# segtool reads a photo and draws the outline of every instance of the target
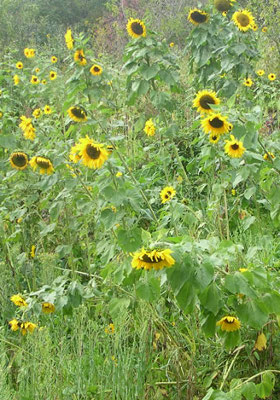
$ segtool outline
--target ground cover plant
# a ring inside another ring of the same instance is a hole
[[[280,206],[279,54],[269,48],[276,18],[267,17],[263,8],[258,16],[254,3],[231,0],[212,0],[186,8],[185,22],[189,35],[178,43],[166,39],[153,30],[153,14],[135,15],[124,6],[127,43],[121,56],[97,52],[90,34],[71,27],[56,37],[48,35],[46,43],[37,45],[33,37],[23,49],[14,47],[1,55],[0,94],[0,222],[1,319],[0,326],[1,398],[26,400],[81,399],[159,399],[230,400],[278,399],[280,394],[279,326],[280,322],[279,236]]]

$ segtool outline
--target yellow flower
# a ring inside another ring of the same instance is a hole
[[[28,118],[24,116],[21,116],[20,118],[22,122],[19,125],[19,126],[22,130],[25,138],[33,141],[35,138],[35,128],[33,127],[31,118]]]
[[[40,72],[40,68],[36,68],[35,71],[35,73],[39,73]]]
[[[209,141],[214,144],[218,143],[218,142],[220,139],[220,134],[212,132],[211,132],[209,136]]]
[[[262,30],[263,33],[266,33],[267,31],[267,27],[263,27]]]
[[[128,34],[133,38],[145,37],[146,35],[146,28],[144,22],[138,19],[136,19],[130,18],[128,21],[127,26],[126,26]]]
[[[14,83],[14,85],[18,85],[20,81],[20,79],[18,75],[14,75],[13,77]]]
[[[268,152],[264,154],[263,159],[267,161],[270,161],[275,158],[275,155],[273,153],[269,152]]]
[[[27,332],[33,333],[33,332],[37,326],[37,325],[31,322],[22,322],[20,325],[20,327],[22,335],[26,335]]]
[[[19,224],[23,221],[23,217],[22,219],[21,217],[17,219],[17,223]]]
[[[77,152],[79,158],[80,157],[83,164],[89,168],[93,168],[96,169],[101,168],[104,163],[108,158],[109,154],[105,148],[103,144],[100,144],[95,142],[87,136],[84,138],[80,138],[79,143],[72,147],[71,152],[74,158]]]
[[[268,76],[268,78],[270,81],[274,81],[276,78],[276,74],[272,73],[271,72]]]
[[[122,176],[124,174],[122,172],[118,171],[115,176],[117,177],[117,178]]]
[[[73,121],[78,122],[83,122],[87,120],[87,114],[85,110],[81,107],[77,106],[72,106],[74,107],[71,107],[67,110],[68,114]]]
[[[265,333],[260,333],[262,334],[259,334],[256,341],[254,346],[254,350],[262,351],[266,349],[267,347],[267,340],[265,335],[263,334]]]
[[[216,105],[220,104],[220,99],[216,97],[216,93],[214,91],[202,90],[204,91],[199,91],[196,95],[196,97],[193,102],[193,107],[196,107],[198,112],[203,113],[210,113],[214,111],[211,108],[211,104]]]
[[[53,313],[55,311],[55,307],[54,304],[48,302],[44,302],[43,304],[42,302],[42,312],[46,314]]]
[[[32,76],[30,82],[35,85],[35,84],[39,84],[40,82],[39,78],[37,76],[33,75]]]
[[[242,31],[245,32],[252,28],[252,25],[254,25],[254,18],[251,13],[247,10],[240,10],[238,11],[237,11],[233,14],[232,19],[237,27]]]
[[[172,267],[175,263],[175,261],[171,255],[172,251],[169,249],[164,249],[146,250],[143,248],[139,251],[133,254],[132,264],[131,262],[133,268],[139,269],[152,270],[150,269],[160,270],[166,267]]]
[[[32,244],[30,254],[31,258],[35,258],[35,255],[36,247],[37,246],[33,245]]]
[[[42,110],[40,108],[36,108],[33,112],[32,114],[35,118],[39,118],[42,114]]]
[[[18,294],[17,295],[13,295],[10,299],[16,306],[21,307],[26,307],[28,305],[24,299]]]
[[[25,48],[24,50],[24,54],[26,57],[27,58],[33,58],[35,55],[35,50],[33,49]]]
[[[56,63],[58,59],[57,58],[56,56],[52,56],[51,58],[51,62],[54,63]]]
[[[211,113],[211,114],[201,121],[202,126],[206,134],[207,133],[214,133],[220,135],[226,133],[228,133],[229,129],[229,124],[227,121],[227,117],[223,116],[219,113]]]
[[[239,268],[239,272],[243,273],[244,272],[248,271],[248,268]]]
[[[43,79],[41,82],[41,84],[46,85],[47,83],[46,79]]]
[[[71,29],[68,28],[66,33],[65,36],[65,41],[67,48],[71,50],[72,48],[73,50],[74,40],[72,36],[72,32]]]
[[[75,51],[74,56],[74,61],[78,63],[81,67],[82,66],[86,65],[87,61],[84,54],[83,49],[79,49]]]
[[[234,189],[231,190],[232,196],[235,196],[236,194],[236,190]]]
[[[265,71],[261,69],[260,69],[258,70],[257,71],[257,75],[262,76],[264,75]]]
[[[257,24],[253,24],[252,26],[252,30],[255,31],[257,31],[258,27],[258,25]]]
[[[166,187],[160,192],[160,196],[162,200],[162,204],[163,204],[169,201],[175,196],[176,192],[174,188],[172,187]]]
[[[234,158],[241,158],[246,149],[244,148],[243,143],[244,142],[239,141],[232,135],[230,135],[230,140],[226,140],[226,144],[224,148],[226,153],[231,157]]]
[[[52,112],[52,110],[50,106],[49,105],[45,105],[44,108],[44,113],[47,114],[51,114]]]
[[[50,71],[49,76],[50,80],[55,80],[57,77],[57,73],[54,71]]]
[[[174,47],[174,42],[171,42],[169,45],[171,48]]]
[[[251,87],[253,85],[253,81],[249,78],[245,78],[247,79],[244,79],[243,85],[248,86],[246,87]]]
[[[218,326],[220,326],[223,331],[232,332],[240,329],[241,325],[241,324],[238,318],[230,316],[226,316],[224,317],[215,324]]]
[[[188,19],[192,24],[197,25],[207,22],[209,18],[209,15],[205,12],[196,8],[195,9],[191,9],[188,15]]]
[[[155,134],[156,128],[152,120],[153,119],[148,119],[150,120],[147,120],[145,124],[144,131],[148,136],[154,136]]]
[[[111,323],[107,326],[109,327],[106,327],[104,331],[105,331],[106,334],[114,334],[115,332],[115,327],[113,323]]]
[[[11,330],[13,331],[17,331],[19,328],[20,322],[15,319],[12,320],[8,322],[10,323],[8,323],[10,327]]]
[[[21,62],[17,62],[16,67],[18,69],[22,69],[23,67],[23,63]]]
[[[101,75],[103,70],[102,67],[96,64],[94,64],[90,69],[90,73],[95,76]]]
[[[13,152],[10,156],[9,160],[12,167],[18,170],[24,170],[28,165],[28,157],[26,153],[22,152]]]
[[[53,173],[54,171],[53,165],[51,161],[48,158],[39,156],[34,156],[29,162],[33,170],[36,171],[37,168],[39,168],[39,173],[42,174],[47,174],[49,175]]]

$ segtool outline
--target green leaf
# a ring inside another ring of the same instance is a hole
[[[265,312],[263,307],[260,301],[256,300],[251,300],[247,302],[247,303],[239,305],[237,308],[237,313],[243,323],[247,324],[253,328],[257,329],[261,329],[263,325],[267,322],[268,318],[268,312]]]
[[[193,261],[191,257],[187,255],[185,255],[183,261],[177,264],[175,268],[171,268],[166,271],[167,277],[175,296],[177,296],[180,290],[184,284],[187,280],[190,280],[190,278],[193,273]]]
[[[177,295],[176,298],[180,307],[186,314],[192,312],[194,308],[196,300],[196,294],[192,281],[187,281],[183,286]]]
[[[244,196],[248,201],[256,192],[256,186],[254,186],[248,189],[244,192]]]
[[[112,319],[116,319],[122,315],[126,311],[130,304],[130,299],[126,298],[112,298],[109,303],[108,308],[109,306],[109,312],[112,318]]]
[[[118,229],[117,232],[117,237],[119,246],[125,251],[128,252],[133,252],[137,250],[141,247],[142,243],[142,233],[141,229],[137,228],[133,228],[130,230]]]
[[[256,295],[250,284],[242,273],[238,272],[237,272],[232,275],[227,275],[225,279],[225,282],[224,287],[230,292],[234,294],[243,294],[252,297],[256,297]]]
[[[149,280],[146,282],[140,282],[136,287],[136,295],[140,298],[147,301],[152,302],[159,299],[160,293],[160,280],[157,278],[153,277],[149,277]]]
[[[217,320],[215,316],[211,313],[210,312],[202,323],[202,329],[206,336],[207,337],[209,337],[214,336],[214,335],[216,331],[216,322]]]
[[[149,87],[149,82],[145,80],[142,80],[140,83],[137,93],[139,96],[144,95],[148,92],[150,85]]]
[[[148,81],[156,76],[159,70],[160,70],[160,66],[158,64],[154,64],[154,65],[143,68],[141,72],[142,76]]]
[[[253,400],[255,399],[256,391],[256,387],[254,383],[252,382],[247,382],[242,388],[242,394],[246,399],[247,400]]]
[[[51,223],[53,224],[50,224],[46,226],[45,227],[40,233],[41,237],[47,235],[49,233],[53,232],[56,226],[56,223]]]
[[[215,283],[213,283],[207,287],[201,294],[199,297],[202,305],[209,311],[210,311],[215,315],[217,314],[220,309],[221,305],[221,298],[220,291]]]
[[[105,230],[108,230],[112,228],[116,223],[116,213],[110,208],[103,210],[100,215],[100,221],[104,224]]]
[[[262,376],[262,381],[260,384],[256,385],[256,392],[258,396],[262,399],[264,399],[270,396],[274,387],[275,381],[275,377],[273,373],[269,372],[265,372]]]
[[[229,350],[233,348],[234,347],[238,346],[241,340],[240,332],[238,329],[237,331],[231,332],[226,332],[225,337],[224,343],[226,350]]]

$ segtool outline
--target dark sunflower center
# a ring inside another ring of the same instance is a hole
[[[138,35],[142,35],[144,31],[142,25],[138,22],[134,22],[131,24],[131,28],[134,33]]]
[[[202,23],[206,21],[207,19],[207,15],[201,13],[197,11],[195,11],[191,14],[191,18],[197,23]]]
[[[241,13],[237,16],[237,20],[242,27],[246,27],[250,24],[250,20],[248,16],[245,14]]]
[[[33,78],[34,82],[38,81],[37,80],[37,78]]]
[[[39,167],[43,169],[48,169],[50,166],[50,162],[47,160],[43,160],[37,159],[36,162]]]
[[[81,118],[84,119],[85,117],[85,113],[81,108],[77,107],[73,107],[71,111],[73,115],[77,117],[77,118]]]
[[[100,70],[100,68],[96,66],[95,65],[94,70],[95,72],[99,72]]]
[[[236,144],[231,145],[232,150],[238,150],[239,149],[239,145],[235,143]]]
[[[211,109],[209,105],[210,104],[215,104],[215,100],[209,95],[203,95],[200,99],[199,101],[200,105],[202,108],[207,110]]]
[[[101,153],[99,149],[94,146],[90,144],[89,143],[86,147],[86,152],[88,156],[92,159],[98,159],[100,155],[100,153]]]
[[[162,259],[164,258],[158,257],[157,256],[157,261],[152,257],[148,256],[150,255],[144,254],[144,256],[142,258],[143,261],[147,263],[158,263],[164,260]]]
[[[227,11],[229,10],[231,6],[229,1],[227,0],[215,0],[215,7],[216,7],[218,11],[223,12]]]
[[[25,155],[21,154],[15,154],[14,156],[13,154],[12,160],[15,165],[19,167],[22,167],[26,165],[27,161]]]
[[[217,136],[212,136],[212,140],[216,141],[217,140]]]
[[[233,324],[234,322],[234,320],[225,319],[225,322],[228,324]]]
[[[52,72],[51,77],[54,77],[56,75],[53,73]]]
[[[219,128],[223,127],[224,123],[222,120],[217,117],[213,118],[213,119],[209,121],[210,125],[214,128]]]
[[[82,61],[84,58],[83,54],[81,53],[79,53],[78,56],[78,58]]]

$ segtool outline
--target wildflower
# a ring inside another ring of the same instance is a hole
[[[235,158],[240,158],[246,150],[243,145],[243,142],[239,141],[232,135],[230,135],[230,140],[226,140],[225,151],[230,157]]]
[[[13,331],[17,331],[20,327],[20,322],[15,319],[12,320],[8,322],[10,323],[8,323],[10,327],[11,330]]]
[[[118,178],[122,176],[124,174],[122,172],[118,171],[115,176]]]
[[[42,110],[40,108],[36,108],[33,112],[32,114],[35,118],[39,118],[42,114]]]
[[[55,311],[55,307],[54,304],[48,302],[44,302],[43,304],[42,302],[42,312],[46,314],[53,313]]]
[[[85,110],[81,107],[77,106],[72,106],[74,107],[71,107],[67,110],[68,114],[73,121],[78,122],[83,122],[87,120],[87,114]]]
[[[232,196],[236,196],[236,191],[237,190],[233,189],[231,190]]]
[[[268,78],[270,81],[274,81],[276,78],[276,74],[272,73],[271,72],[268,76]]]
[[[39,173],[42,174],[47,174],[49,175],[53,173],[54,171],[53,165],[51,161],[48,158],[39,156],[34,156],[29,162],[33,170],[36,171],[37,168],[39,168]]]
[[[220,113],[212,113],[204,119],[203,119],[201,123],[205,133],[214,133],[219,135],[222,134],[227,133],[229,130],[229,124],[227,121],[227,117],[222,116]]]
[[[14,85],[18,85],[20,81],[20,79],[18,75],[14,75],[13,77],[14,83]]]
[[[240,329],[241,325],[241,324],[238,318],[230,316],[226,316],[224,317],[215,324],[218,326],[220,326],[223,331],[232,332]]]
[[[104,330],[106,334],[114,334],[115,331],[115,327],[113,323],[111,323],[104,329],[106,330]]]
[[[37,325],[31,322],[23,322],[20,324],[20,328],[22,335],[26,335],[27,332],[33,333],[33,332],[37,326]]]
[[[172,42],[169,44],[170,48],[174,47],[174,42]]]
[[[28,305],[26,301],[18,294],[16,295],[11,296],[10,300],[17,306],[20,307],[24,307]]]
[[[28,118],[24,116],[21,116],[20,118],[22,122],[19,125],[19,126],[22,130],[25,138],[33,141],[35,138],[35,128],[33,127],[31,118]]]
[[[40,82],[39,78],[37,76],[33,75],[32,76],[30,82],[35,85],[35,84],[39,84]]]
[[[156,128],[152,120],[153,119],[148,119],[150,120],[147,120],[145,124],[144,131],[148,136],[154,136],[155,134]]]
[[[201,113],[209,113],[213,112],[211,108],[211,104],[216,105],[220,104],[220,99],[216,97],[216,93],[214,91],[202,90],[204,91],[199,91],[196,95],[196,97],[193,102],[193,106],[197,108],[197,111]]]
[[[160,270],[166,267],[172,267],[175,263],[175,261],[171,255],[172,251],[169,249],[164,249],[146,250],[143,248],[139,251],[133,254],[132,264],[131,262],[133,268],[140,269],[150,270],[152,269],[156,270]]]
[[[244,79],[243,85],[248,86],[246,87],[250,87],[254,84],[253,83],[252,79],[248,78]]]
[[[36,68],[35,71],[35,73],[39,73],[40,72],[40,68]]]
[[[127,25],[127,31],[129,35],[133,38],[145,37],[146,35],[146,28],[144,22],[138,19],[129,18]]]
[[[30,256],[31,258],[35,258],[35,256],[36,246],[34,245],[31,246]]]
[[[254,346],[254,350],[262,351],[266,349],[267,347],[267,341],[266,337],[264,333],[260,333],[262,334],[259,334],[256,341]]]
[[[264,75],[265,71],[263,69],[259,69],[258,71],[257,69],[257,75],[262,76]]]
[[[191,9],[188,15],[188,19],[192,24],[197,25],[207,22],[209,18],[209,15],[205,12],[196,8],[195,9]]]
[[[267,161],[272,161],[270,160],[275,158],[275,155],[273,153],[269,152],[268,152],[264,154],[263,159]]]
[[[15,152],[11,153],[9,160],[12,167],[18,170],[24,170],[28,165],[28,157],[26,153],[22,152]]]
[[[253,24],[251,28],[252,28],[253,31],[257,31],[258,27],[258,25],[257,24]]]
[[[90,73],[95,76],[101,75],[103,70],[102,67],[96,64],[94,64],[90,69]]]
[[[71,50],[72,48],[73,50],[74,40],[72,36],[72,32],[71,29],[68,28],[66,33],[65,36],[65,41],[67,48]]]
[[[49,76],[50,80],[55,80],[57,77],[57,73],[54,71],[50,71]]]
[[[162,200],[162,204],[163,204],[169,201],[175,196],[176,192],[174,188],[172,187],[166,187],[160,192],[160,196]]]
[[[263,27],[262,30],[263,33],[266,33],[267,31],[267,27]]]
[[[74,56],[74,61],[78,63],[81,67],[82,66],[86,65],[87,61],[85,57],[84,53],[82,49],[79,49],[75,51]]]
[[[51,59],[52,64],[53,63],[56,63],[58,60],[56,56],[52,56]]]
[[[18,69],[22,69],[23,67],[23,63],[21,62],[17,62],[16,67]]]
[[[209,136],[209,141],[214,144],[218,143],[218,142],[220,139],[220,134],[212,132],[211,132]]]
[[[242,31],[245,32],[249,30],[252,26],[254,23],[254,18],[251,13],[247,10],[240,10],[238,11],[237,11],[233,14],[232,19],[237,27]]]
[[[109,154],[105,148],[103,144],[97,143],[95,142],[87,136],[86,137],[79,139],[79,143],[72,147],[71,152],[74,160],[76,153],[80,158],[85,166],[96,169],[101,168],[104,163],[108,158]]]
[[[33,58],[35,55],[35,50],[33,49],[25,48],[24,50],[24,54],[26,57],[27,58]]]
[[[41,82],[41,84],[46,85],[47,83],[46,79],[43,79]]]
[[[45,105],[44,108],[44,113],[47,114],[47,115],[52,113],[52,110],[50,106],[49,105]]]

